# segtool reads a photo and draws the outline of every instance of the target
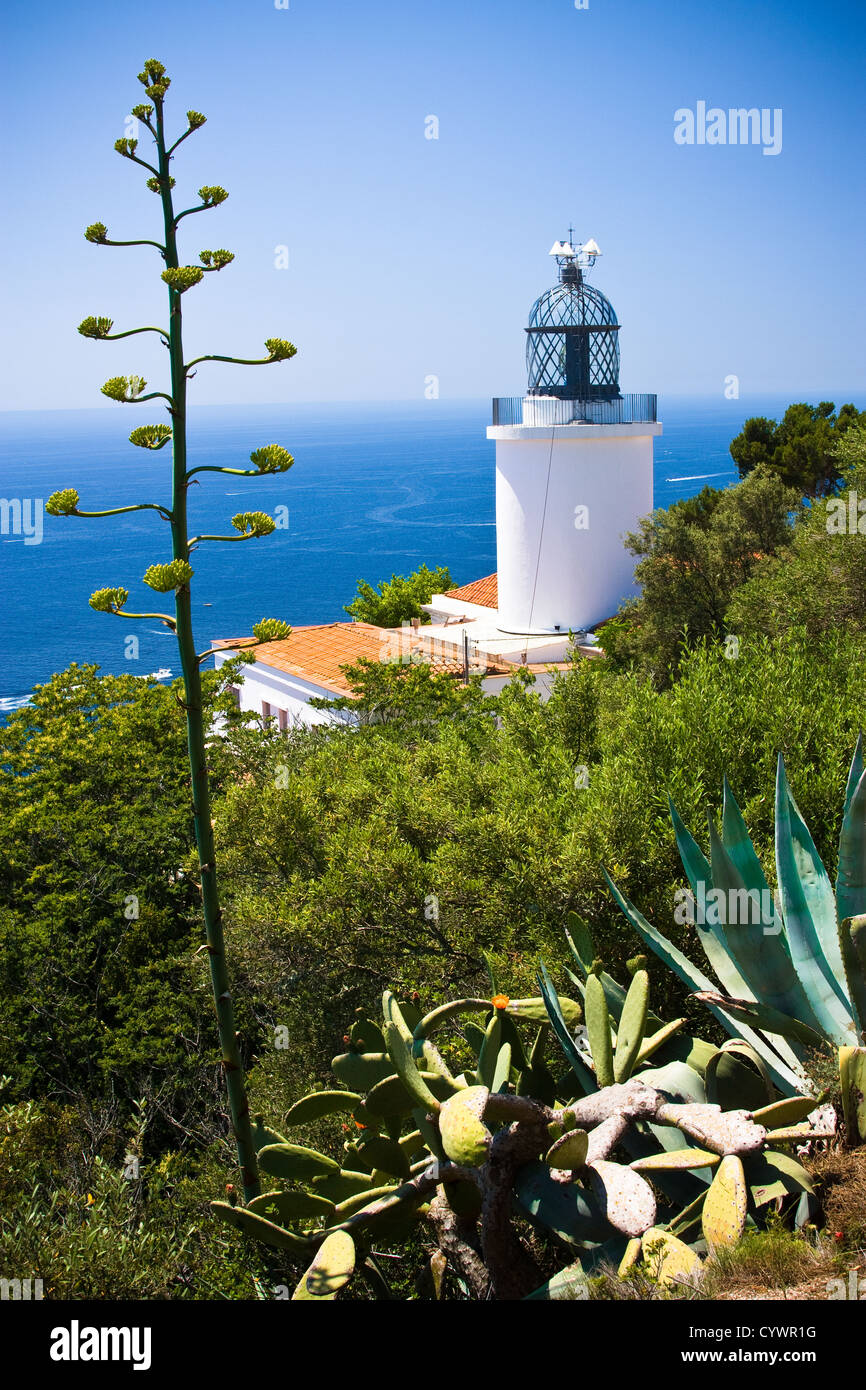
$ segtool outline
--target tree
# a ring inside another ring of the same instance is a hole
[[[866,412],[860,412],[851,404],[842,405],[837,416],[833,402],[821,402],[817,407],[802,403],[789,406],[781,422],[761,417],[752,417],[745,422],[742,432],[731,442],[730,451],[743,480],[757,467],[763,465],[775,472],[787,486],[797,488],[802,495],[817,497],[826,496],[835,490],[840,480],[835,453],[839,441],[852,426],[866,423]]]
[[[434,670],[430,662],[421,659],[404,662],[375,662],[363,657],[356,662],[341,666],[354,696],[330,699],[316,698],[309,701],[313,707],[354,715],[360,724],[398,723],[403,731],[429,729],[443,719],[468,719],[483,713],[492,720],[496,704],[496,699],[485,697],[481,689],[481,676],[471,677],[468,685],[459,684],[455,673]]]
[[[393,574],[390,582],[382,581],[377,590],[361,579],[358,584],[358,593],[352,602],[343,609],[356,620],[383,627],[396,627],[413,618],[420,618],[423,623],[431,621],[428,615],[422,611],[421,605],[430,601],[434,593],[442,593],[455,586],[447,566],[431,570],[424,564],[418,570],[408,577]]]
[[[176,635],[183,678],[194,822],[201,877],[201,900],[227,1092],[246,1198],[258,1193],[258,1172],[229,982],[217,883],[200,667],[213,651],[196,652],[191,613],[192,554],[203,542],[249,540],[273,533],[276,522],[264,512],[241,512],[232,518],[235,535],[189,535],[187,508],[189,488],[194,476],[205,471],[255,477],[288,470],[294,459],[282,445],[268,444],[250,453],[251,468],[187,467],[187,384],[197,365],[208,360],[261,366],[290,359],[297,352],[293,344],[277,337],[265,340],[267,356],[251,360],[210,353],[185,362],[182,339],[182,297],[209,273],[222,271],[235,257],[225,249],[200,251],[198,265],[180,264],[177,233],[182,219],[219,206],[229,196],[221,186],[205,185],[198,190],[199,203],[176,213],[170,164],[179,145],[204,124],[207,117],[194,110],[187,111],[187,129],[169,145],[165,129],[164,102],[171,81],[162,63],[149,59],[138,77],[150,102],[134,106],[132,116],[151,134],[156,153],[156,165],[137,155],[138,139],[127,137],[114,142],[119,155],[148,171],[147,187],[160,198],[165,241],[109,239],[106,225],[97,222],[86,229],[86,240],[100,246],[148,245],[157,249],[165,265],[160,275],[168,290],[169,328],[147,326],[112,334],[113,320],[89,315],[78,327],[84,337],[109,342],[139,333],[156,333],[169,354],[170,390],[145,392],[146,382],[140,376],[112,377],[102,387],[103,394],[117,402],[131,404],[158,398],[166,402],[171,422],[136,427],[129,436],[132,445],[156,451],[172,443],[172,489],[170,505],[151,501],[102,511],[80,511],[78,491],[70,487],[52,495],[45,508],[53,516],[110,516],[134,510],[154,510],[171,528],[172,561],[150,565],[142,578],[157,594],[174,594],[174,614],[127,612],[128,590],[119,587],[100,589],[89,600],[94,610],[135,619],[161,620]],[[255,624],[249,647],[289,634],[288,625],[273,618]]]
[[[837,497],[815,499],[802,515],[789,544],[757,566],[754,576],[732,595],[727,619],[731,630],[744,634],[761,633],[773,637],[799,626],[813,639],[833,631],[866,632],[866,506],[861,511],[861,500],[866,503],[866,424],[848,429],[835,447],[834,462],[840,470],[841,488]]]
[[[677,675],[684,648],[707,636],[724,637],[726,616],[733,592],[754,574],[763,556],[772,556],[791,540],[791,517],[800,503],[797,491],[785,486],[777,474],[764,467],[754,471],[741,483],[725,490],[705,488],[697,498],[687,499],[642,519],[640,531],[627,537],[627,546],[639,559],[634,575],[642,588],[641,596],[623,607],[615,619],[600,629],[599,640],[607,655],[620,665],[634,664],[648,672],[663,686]]]

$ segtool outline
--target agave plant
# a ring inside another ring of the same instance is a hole
[[[215,1214],[255,1239],[312,1262],[295,1290],[298,1301],[331,1300],[359,1275],[378,1297],[393,1297],[373,1249],[423,1231],[437,1243],[426,1272],[428,1290],[439,1299],[445,1278],[466,1297],[558,1299],[586,1296],[588,1279],[602,1262],[628,1272],[639,1261],[664,1283],[697,1275],[704,1250],[733,1242],[775,1202],[809,1203],[809,1176],[785,1148],[804,1138],[801,1123],[813,1108],[812,1099],[778,1100],[771,1086],[743,1109],[728,1105],[752,1074],[741,1060],[680,1032],[684,1019],[665,1024],[649,1011],[647,961],[638,956],[626,991],[590,960],[585,983],[572,974],[585,998],[588,1045],[574,1039],[583,1013],[580,1003],[558,994],[543,964],[538,974],[540,997],[515,1001],[493,987],[493,998],[455,999],[427,1013],[385,991],[381,1024],[359,1012],[332,1067],[341,1088],[314,1092],[293,1103],[281,1125],[288,1134],[337,1118],[351,1134],[338,1157],[301,1144],[256,1119],[254,1133],[260,1169],[279,1184],[246,1204],[212,1203]],[[514,1216],[532,1223],[563,1256],[562,1269],[546,1282]],[[555,1076],[544,1056],[552,1030],[570,1066]],[[576,924],[572,952],[579,968],[592,947],[587,933]],[[523,1025],[531,1026],[535,1040],[522,1037]]]
[[[687,920],[692,921],[718,983],[714,983],[629,902],[605,872],[614,899],[643,940],[695,993],[786,1096],[810,1091],[807,1068],[811,1053],[837,1050],[848,1140],[866,1140],[866,1050],[863,1045],[866,1022],[866,784],[861,736],[858,740],[848,776],[834,889],[789,787],[781,754],[778,758],[775,811],[776,894],[772,894],[736,801],[725,778],[721,830],[709,814],[709,861],[670,803],[677,844],[692,895]]]

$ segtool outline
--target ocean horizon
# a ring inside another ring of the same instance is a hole
[[[227,534],[235,512],[287,508],[288,526],[263,539],[232,545],[206,543],[195,553],[194,615],[197,645],[247,634],[262,616],[283,618],[294,626],[349,620],[345,610],[362,578],[374,585],[419,567],[447,565],[457,585],[490,574],[496,568],[494,444],[486,439],[489,399],[191,407],[188,452],[192,465],[248,466],[249,451],[269,442],[283,444],[296,458],[289,473],[257,479],[204,473],[190,493],[191,532]],[[43,517],[41,536],[0,534],[4,599],[0,611],[0,714],[25,704],[35,686],[72,663],[95,663],[107,674],[179,672],[173,635],[154,621],[128,621],[93,612],[87,602],[99,587],[128,587],[132,611],[159,606],[159,598],[140,581],[148,565],[170,559],[168,528],[155,513],[145,511],[101,519]],[[161,412],[117,409],[0,412],[0,496],[43,508],[52,491],[75,486],[85,511],[170,499],[169,451],[150,453],[127,443],[131,428],[160,418]],[[764,395],[739,398],[659,396],[659,414],[665,433],[655,441],[655,506],[738,480],[728,445],[750,415],[778,417],[796,396]],[[138,659],[128,657],[130,636],[138,637]],[[858,392],[852,400],[864,409],[866,398]]]

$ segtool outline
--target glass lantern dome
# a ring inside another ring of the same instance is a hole
[[[527,348],[528,394],[532,396],[550,396],[574,400],[616,400],[620,398],[618,324],[615,312],[608,299],[585,279],[582,260],[595,261],[572,250],[571,245],[559,244],[568,254],[559,257],[560,282],[541,296],[534,304],[529,317]]]

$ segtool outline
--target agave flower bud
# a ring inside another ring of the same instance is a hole
[[[162,593],[168,593],[190,582],[194,572],[192,568],[186,561],[175,560],[167,564],[153,565],[148,568],[143,577],[144,582],[155,591]]]
[[[250,453],[250,460],[261,474],[275,473],[287,471],[294,464],[294,458],[284,447],[275,444],[264,446]]]
[[[137,446],[154,450],[158,450],[168,443],[172,436],[172,430],[170,426],[163,424],[153,424],[139,427],[133,430],[129,437],[129,442]]]
[[[125,157],[130,157],[134,155],[138,143],[137,139],[123,137],[115,141],[114,148],[116,151]]]
[[[123,403],[134,401],[142,392],[148,383],[144,378],[138,376],[122,377],[110,378],[101,388],[102,393],[110,398]]]
[[[219,271],[234,260],[234,255],[235,254],[223,249],[217,250],[205,250],[199,253],[199,258],[203,265],[211,269]]]
[[[170,268],[163,271],[160,276],[172,290],[183,293],[202,280],[204,272],[203,267],[189,266]]]
[[[153,83],[145,88],[147,95],[156,100],[160,100],[165,96],[171,81],[169,78],[165,78],[158,82]]]
[[[77,331],[83,336],[95,339],[103,339],[107,337],[113,325],[113,320],[106,317],[87,316],[80,324]]]
[[[146,186],[152,191],[160,194],[162,186],[161,180],[156,177],[151,177],[146,182]],[[175,186],[176,181],[173,177],[169,177],[168,182],[169,189]]]
[[[206,122],[207,118],[203,114],[193,110],[189,110],[186,114],[190,129],[193,130],[200,128]]]
[[[286,360],[296,355],[297,349],[293,344],[285,340],[274,338],[265,340],[265,345],[268,350],[270,361],[279,361]]]
[[[205,185],[198,190],[198,194],[202,201],[206,207],[217,206],[226,200],[229,196],[228,192],[219,186],[209,186]]]
[[[148,59],[143,66],[143,71],[138,76],[138,80],[144,85],[156,80],[164,76],[166,71],[165,66],[158,60]]]
[[[260,642],[267,642],[287,638],[291,633],[291,627],[281,620],[273,619],[264,619],[252,626],[253,636]]]
[[[56,492],[51,495],[45,505],[45,509],[48,514],[55,516],[65,516],[74,514],[79,504],[79,494],[74,488],[68,488]]]
[[[123,608],[128,600],[129,595],[127,589],[119,588],[107,588],[94,592],[89,601],[90,606],[98,612],[117,613]]]
[[[86,239],[90,242],[97,244],[104,243],[107,237],[107,229],[105,225],[101,223],[96,223],[89,226],[84,233]]]
[[[153,113],[154,108],[150,105],[146,104],[138,104],[132,108],[131,114],[138,119],[143,121],[147,121]]]
[[[276,524],[273,518],[263,512],[246,512],[237,514],[232,519],[232,526],[242,534],[257,537],[265,536],[272,533],[275,529]]]

